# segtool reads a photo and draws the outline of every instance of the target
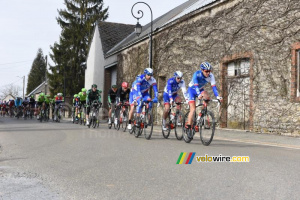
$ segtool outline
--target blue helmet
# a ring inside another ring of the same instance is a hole
[[[200,64],[200,69],[205,70],[212,70],[212,68],[211,64],[207,62],[204,62]]]
[[[147,68],[144,70],[144,74],[151,76],[153,76],[153,69],[149,68]]]
[[[174,77],[177,77],[182,78],[183,77],[183,73],[181,71],[178,71],[174,72]]]

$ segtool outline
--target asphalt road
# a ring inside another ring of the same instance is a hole
[[[202,145],[199,139],[187,144],[183,141],[177,141],[173,133],[168,140],[163,139],[161,132],[155,132],[149,141],[142,137],[138,138],[123,132],[108,129],[106,124],[102,124],[99,129],[91,129],[65,121],[61,123],[40,123],[35,120],[12,119],[0,117],[0,199],[123,199],[300,199],[300,139],[271,135],[260,135],[252,133],[233,131],[217,131],[216,136],[211,145],[207,147]],[[250,156],[250,162],[241,163],[231,162],[197,162],[196,157],[206,155],[211,156]],[[176,164],[181,152],[196,152],[192,164]]]

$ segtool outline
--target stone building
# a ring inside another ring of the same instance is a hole
[[[183,71],[186,82],[190,82],[193,72],[199,69],[199,64],[204,61],[208,61],[214,66],[213,73],[215,75],[219,92],[224,99],[220,113],[211,105],[218,117],[218,126],[223,127],[251,130],[260,132],[291,133],[299,136],[300,130],[300,63],[300,0],[189,0],[166,14],[154,20],[153,45],[153,67],[159,88],[161,92],[168,78],[172,76],[174,71],[179,70]],[[112,56],[117,56],[117,80],[119,84],[123,81],[133,82],[136,75],[140,74],[148,66],[149,24],[143,27],[143,32],[139,38],[133,33],[106,53],[105,58],[108,59]],[[206,90],[213,96],[212,90],[208,86]]]

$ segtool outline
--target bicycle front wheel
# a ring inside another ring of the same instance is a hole
[[[209,111],[208,111],[202,116],[202,120],[200,124],[200,138],[203,145],[208,146],[212,141],[214,136],[215,128],[215,119],[213,113]]]
[[[94,128],[96,128],[97,122],[97,120],[95,116],[93,116],[93,120],[91,121],[93,121],[92,126]]]
[[[189,112],[187,113],[186,114],[183,120],[183,124],[182,128],[183,138],[186,143],[190,143],[192,139],[191,136],[192,135],[194,135],[194,128],[190,129],[187,128],[187,124]]]
[[[164,130],[163,119],[162,122],[162,133],[164,138],[167,139],[169,137],[170,133],[170,125],[171,121],[170,123],[170,118],[169,115],[165,121],[165,124],[166,130]]]
[[[149,109],[146,115],[145,114],[145,119],[143,123],[145,124],[143,124],[144,126],[144,135],[147,140],[149,140],[151,138],[153,130],[153,116],[152,112],[153,112],[152,108],[150,112]]]
[[[127,127],[128,123],[128,121],[127,116],[128,118],[127,114],[127,110],[123,111],[122,115],[123,113],[122,122],[122,126],[123,132],[126,132]]]
[[[183,120],[184,122],[184,117],[181,111],[179,111],[176,113],[175,122],[175,135],[178,140],[182,140],[184,132],[183,133],[184,128],[183,130],[184,123]]]

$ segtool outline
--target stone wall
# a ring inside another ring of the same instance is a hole
[[[174,71],[179,70],[183,71],[186,82],[190,82],[193,72],[199,69],[199,64],[204,61],[212,63],[220,94],[225,97],[225,102],[222,106],[222,119],[227,108],[226,99],[226,75],[227,71],[222,68],[226,65],[225,58],[237,55],[251,54],[251,67],[250,104],[249,111],[251,118],[250,129],[261,132],[273,132],[280,133],[291,132],[297,135],[300,128],[300,107],[291,89],[295,87],[292,77],[295,66],[292,65],[292,45],[300,41],[300,0],[237,0],[235,1],[227,1],[207,10],[202,11],[195,15],[185,17],[178,23],[165,29],[154,37],[154,58],[153,62],[155,77],[162,76],[171,77]],[[119,57],[119,69],[118,76],[128,81],[132,83],[136,75],[140,74],[148,65],[148,42],[143,43],[129,48],[121,53]],[[207,90],[213,95],[209,86]]]

